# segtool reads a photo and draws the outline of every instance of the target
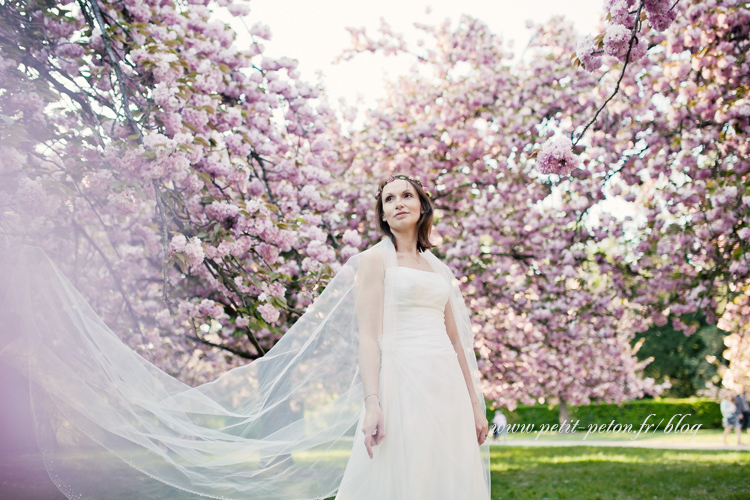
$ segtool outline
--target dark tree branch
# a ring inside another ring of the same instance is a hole
[[[118,279],[114,268],[107,257],[101,249],[81,225],[74,220],[72,220],[72,225],[92,246],[102,258],[114,281],[115,285],[120,293],[129,312],[134,326],[137,331],[140,331],[140,326],[137,320],[137,315],[133,309],[119,279]]]
[[[580,141],[589,127],[595,123],[599,115],[611,100],[616,96],[619,91],[620,85],[624,77],[629,61],[630,56],[634,42],[637,38],[637,34],[640,27],[640,14],[643,7],[643,0],[641,2],[637,10],[628,49],[621,73],[614,90],[610,96],[601,106],[590,121],[586,125],[575,141],[573,141],[573,146],[577,146]],[[574,136],[574,131],[571,135],[572,140]],[[641,41],[640,43],[645,43]]]
[[[214,343],[199,337],[191,335],[185,335],[185,337],[192,340],[211,347],[221,349],[236,355],[245,359],[253,360],[257,359],[261,357],[260,355],[254,355],[247,352],[232,348],[228,346]]]
[[[107,26],[103,19],[101,10],[97,0],[88,0],[95,19],[101,34],[102,41],[110,63],[110,67],[114,70],[121,95],[122,101],[122,109],[133,131],[141,138],[142,136],[138,123],[133,116],[129,106],[130,106],[125,80],[117,58],[111,45],[106,29]],[[79,0],[79,4],[85,12],[84,5],[87,0]]]

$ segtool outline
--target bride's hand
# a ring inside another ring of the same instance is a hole
[[[367,407],[362,429],[362,431],[365,435],[365,444],[368,454],[371,459],[373,458],[372,446],[380,444],[385,437],[384,426],[384,418],[380,406],[376,404],[372,406]]]
[[[475,426],[478,443],[480,445],[484,443],[487,438],[488,434],[488,422],[486,417],[484,413],[477,405],[473,405],[474,413]]]

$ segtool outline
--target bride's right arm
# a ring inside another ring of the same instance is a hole
[[[366,414],[362,430],[365,434],[365,443],[369,457],[373,457],[371,446],[379,444],[385,436],[383,417],[379,400],[379,382],[381,355],[378,337],[382,334],[384,295],[384,268],[382,260],[377,254],[365,253],[360,261],[354,283],[355,305],[359,335],[359,348],[358,355],[361,378],[365,397]]]
[[[384,297],[383,268],[382,260],[376,255],[365,253],[359,265],[354,284],[355,306],[359,335],[359,358],[360,372],[365,396],[379,393],[380,349],[378,338],[382,333]],[[369,407],[379,399],[375,396],[366,398],[366,405]]]

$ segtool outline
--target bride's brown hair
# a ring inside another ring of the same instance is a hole
[[[385,235],[391,238],[395,246],[395,241],[394,236],[387,221],[382,220],[384,215],[383,206],[382,193],[386,184],[398,178],[405,180],[413,186],[418,196],[422,212],[417,223],[417,251],[419,252],[436,247],[429,240],[430,231],[431,231],[434,212],[430,194],[423,189],[420,181],[402,174],[395,174],[389,176],[380,182],[377,193],[376,210],[379,230]]]

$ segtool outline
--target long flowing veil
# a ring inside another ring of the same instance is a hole
[[[349,258],[316,300],[264,357],[229,371],[211,382],[193,388],[170,376],[129,348],[109,329],[43,251],[35,246],[16,246],[0,258],[0,358],[28,377],[36,439],[50,477],[68,498],[95,499],[121,498],[186,499],[203,497],[227,499],[321,499],[335,495],[344,472],[363,405],[363,393],[358,370],[358,337],[354,288],[359,263],[364,252],[377,252],[388,266],[396,265],[395,247],[388,236],[370,248]],[[452,284],[450,300],[479,401],[484,404],[474,351],[470,320],[458,283],[449,268],[428,251],[424,252],[431,266]],[[489,489],[489,449],[486,443],[481,449]],[[393,305],[383,310],[383,330],[394,316]]]

